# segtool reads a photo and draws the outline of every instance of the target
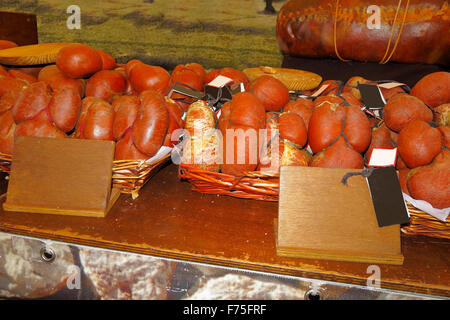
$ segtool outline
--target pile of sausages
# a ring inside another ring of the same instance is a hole
[[[326,80],[316,90],[305,92],[303,97],[292,98],[283,83],[270,76],[263,76],[248,83],[246,92],[236,93],[231,101],[224,104],[219,118],[215,120],[213,112],[206,103],[196,103],[189,107],[186,119],[186,128],[193,138],[185,145],[183,163],[202,169],[225,173],[240,177],[250,171],[267,169],[278,172],[281,165],[309,166],[314,167],[360,169],[366,166],[374,148],[392,149],[398,147],[396,166],[399,171],[403,190],[415,198],[428,201],[438,208],[450,207],[450,150],[450,72],[437,72],[428,75],[418,82],[408,94],[405,86],[380,87],[380,91],[387,102],[380,117],[365,111],[358,84],[377,84],[358,76],[352,77],[346,82]],[[205,133],[215,129],[219,131],[218,136]],[[265,130],[263,135],[252,136],[251,132],[260,132]],[[240,141],[237,134],[228,134],[240,131],[243,137]]]
[[[359,169],[366,166],[374,148],[398,148],[397,166],[403,190],[415,198],[428,201],[437,208],[450,207],[450,177],[450,72],[438,72],[427,75],[416,84],[409,93],[404,86],[379,87],[387,102],[381,115],[377,116],[364,111],[358,84],[377,84],[356,75],[346,82],[327,80],[314,90],[302,92],[302,97],[294,98],[282,82],[269,75],[264,75],[250,81],[242,71],[232,68],[215,69],[208,72],[198,63],[177,65],[171,73],[160,67],[133,60],[120,65],[107,53],[82,44],[62,49],[57,56],[56,63],[37,70],[7,69],[0,66],[0,153],[13,154],[14,136],[30,136],[109,140],[116,141],[115,160],[143,160],[151,158],[164,146],[172,146],[180,140],[176,129],[185,128],[185,135],[182,162],[206,170],[220,172],[238,177],[250,171],[268,170],[277,173],[282,165]],[[191,98],[178,93],[167,96],[173,84],[180,84],[191,89],[202,91],[204,86],[221,74],[232,81],[228,85],[243,84],[244,91],[236,94],[216,113],[207,102]]]
[[[117,142],[115,158],[127,160],[148,159],[155,155],[162,146],[172,146],[171,133],[175,130],[185,126],[181,116],[188,104],[168,99],[165,95],[174,81],[180,81],[190,84],[197,83],[198,90],[202,88],[206,75],[204,68],[198,64],[177,67],[172,74],[160,67],[147,65],[137,60],[131,60],[125,65],[119,65],[109,53],[81,44],[62,49],[57,55],[56,64],[38,68],[7,69],[0,65],[0,152],[7,154],[14,154],[14,136],[26,136],[113,140]],[[13,43],[4,41],[0,44],[3,48],[14,47]]]

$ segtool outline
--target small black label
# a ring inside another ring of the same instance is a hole
[[[367,178],[379,227],[400,224],[405,224],[409,223],[409,219],[400,184],[395,167],[391,166],[389,167],[383,167],[375,168]]]
[[[386,102],[385,101],[378,86],[374,85],[364,84],[358,84],[358,88],[361,94],[362,100],[364,104],[368,109],[372,110],[376,110],[383,109]]]

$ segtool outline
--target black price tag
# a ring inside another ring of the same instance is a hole
[[[374,168],[371,174],[367,178],[379,227],[400,224],[405,224],[409,222],[409,217],[402,193],[400,183],[394,166],[384,167]]]
[[[386,103],[382,94],[380,90],[377,85],[362,84],[358,84],[358,88],[361,94],[362,100],[364,104],[368,109],[373,110],[379,110],[383,109]]]

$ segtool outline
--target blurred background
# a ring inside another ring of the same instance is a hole
[[[39,42],[81,42],[111,53],[120,63],[136,58],[149,64],[160,65],[170,70],[176,65],[192,62],[202,63],[207,69],[226,67],[234,67],[240,69],[265,65],[275,67],[281,66],[282,56],[276,41],[275,29],[277,13],[285,1],[281,0],[266,1],[261,0],[94,0],[0,0],[0,11],[32,13],[37,15]],[[72,13],[67,13],[67,8],[73,5],[79,6],[81,20],[80,29],[69,29],[66,24]]]

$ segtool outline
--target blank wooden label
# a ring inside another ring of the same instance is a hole
[[[12,162],[10,178],[4,210],[16,211],[104,217],[111,205],[110,200],[115,201],[118,196],[116,190],[111,194],[111,186],[112,166],[114,154],[114,142],[74,139],[25,137],[17,137],[15,141],[15,148]]]
[[[348,172],[356,172],[361,170],[285,166],[281,168],[280,177],[280,189],[278,227],[277,232],[277,255],[321,259],[376,263],[403,264],[403,258],[401,254],[400,232],[399,225],[395,225],[379,228],[366,179],[359,175],[350,177],[347,181],[347,186],[341,183],[342,177]]]

